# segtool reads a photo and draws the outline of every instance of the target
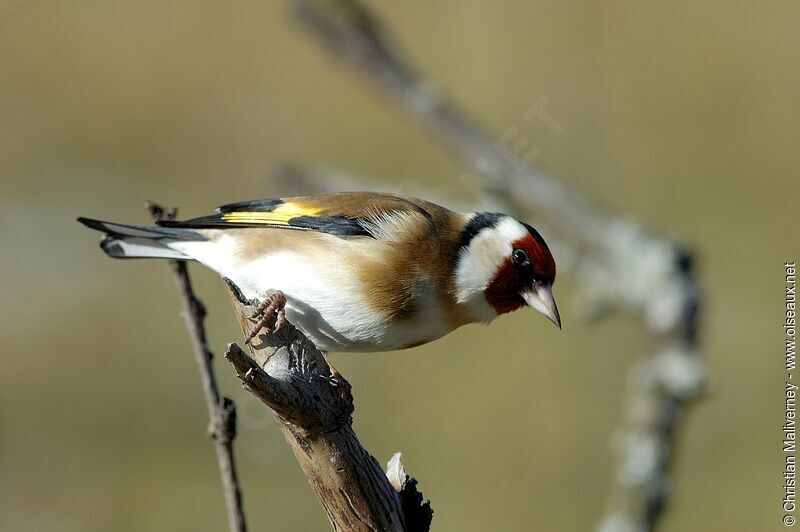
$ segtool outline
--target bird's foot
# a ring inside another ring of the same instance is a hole
[[[277,332],[282,328],[286,321],[285,315],[286,295],[279,291],[275,291],[260,301],[257,299],[251,302],[251,306],[254,306],[253,310],[247,313],[245,317],[256,323],[247,335],[245,339],[245,343],[250,343],[263,329],[267,328],[268,324],[274,321],[274,325],[272,331],[273,334]]]

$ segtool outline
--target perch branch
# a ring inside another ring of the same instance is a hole
[[[249,344],[251,357],[235,344],[230,344],[225,356],[234,368],[245,389],[258,398],[273,411],[278,426],[294,453],[311,486],[321,503],[334,529],[338,531],[429,531],[432,514],[429,503],[422,504],[422,496],[416,490],[416,480],[407,478],[397,455],[390,464],[389,472],[391,479],[381,469],[378,463],[362,446],[352,428],[353,399],[350,386],[327,362],[324,355],[289,322],[285,320],[277,332],[261,331]],[[233,283],[226,279],[230,290],[231,300],[246,337],[257,317],[251,317],[255,303],[247,300]]]
[[[643,355],[631,370],[621,427],[616,432],[613,439],[617,460],[605,514],[597,529],[603,532],[652,531],[665,509],[676,431],[686,409],[704,390],[707,372],[698,351],[697,339],[700,291],[691,253],[683,244],[625,216],[610,212],[574,189],[535,168],[490,135],[465,113],[450,102],[404,58],[377,19],[360,3],[354,0],[293,0],[296,15],[328,52],[344,63],[437,134],[438,138],[451,148],[475,174],[466,177],[498,207],[523,219],[534,213],[557,254],[560,266],[574,275],[581,292],[582,307],[589,317],[597,317],[611,310],[623,310],[639,318],[652,340],[652,351]],[[546,119],[543,108],[533,106],[526,111]]]
[[[236,405],[230,398],[221,396],[217,383],[212,363],[213,355],[208,346],[204,323],[205,309],[202,303],[194,294],[186,263],[182,261],[170,260],[169,263],[182,300],[182,315],[193,346],[193,350],[200,374],[210,422],[208,430],[213,441],[224,491],[230,530],[234,532],[245,532],[246,528],[241,489],[234,459],[233,442],[236,435]],[[146,206],[154,220],[173,219],[176,213],[175,209],[164,209],[156,203],[148,202]]]

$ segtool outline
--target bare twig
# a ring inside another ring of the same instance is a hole
[[[432,515],[429,504],[422,504],[422,496],[415,491],[416,481],[404,477],[402,483],[392,483],[376,461],[362,446],[352,428],[353,400],[349,384],[329,365],[324,356],[305,336],[287,321],[277,332],[261,331],[249,345],[252,357],[247,355],[235,344],[230,344],[225,357],[233,366],[244,387],[274,411],[278,426],[292,449],[335,530],[346,531],[428,531]],[[251,308],[256,304],[246,300],[232,282],[226,280],[231,290],[231,300],[245,335],[252,328]]]
[[[178,260],[169,260],[170,265],[182,300],[182,313],[192,344],[195,357],[200,373],[210,421],[208,430],[214,444],[218,462],[228,514],[229,527],[232,532],[246,532],[246,526],[241,491],[234,458],[233,441],[236,435],[236,404],[229,398],[220,395],[212,363],[213,355],[208,346],[204,324],[205,309],[202,303],[194,294],[186,263]],[[175,209],[165,209],[153,202],[148,202],[146,206],[154,220],[173,219],[176,213]]]
[[[573,273],[581,289],[582,308],[592,318],[611,310],[624,310],[639,318],[652,339],[652,352],[642,356],[631,370],[623,424],[614,436],[617,464],[608,499],[607,512],[597,529],[603,532],[652,531],[665,508],[676,429],[687,406],[703,393],[707,370],[698,354],[697,339],[700,292],[691,254],[684,245],[625,216],[609,212],[559,180],[540,171],[501,144],[445,98],[405,60],[378,21],[363,5],[354,0],[294,0],[295,13],[327,51],[348,65],[428,127],[462,158],[475,175],[467,176],[497,206],[524,219],[534,213],[557,254],[560,267]],[[540,113],[543,121],[549,116],[541,106],[533,106],[525,113]]]

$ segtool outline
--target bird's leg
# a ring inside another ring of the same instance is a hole
[[[272,333],[278,332],[286,322],[285,313],[286,297],[282,292],[276,291],[268,296],[262,301],[252,310],[245,317],[251,320],[257,320],[255,324],[245,338],[246,343],[251,342],[261,330],[274,320],[274,325]],[[252,303],[259,302],[257,300]]]

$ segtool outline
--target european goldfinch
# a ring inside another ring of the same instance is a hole
[[[286,294],[285,317],[303,332],[320,350],[342,352],[371,352],[402,349],[428,343],[467,323],[493,321],[497,316],[529,305],[561,327],[560,318],[552,292],[556,271],[554,260],[544,240],[533,227],[501,213],[457,213],[427,201],[394,195],[364,192],[353,192],[240,202],[219,207],[215,214],[185,221],[163,221],[154,226],[127,225],[80,218],[82,224],[107,233],[100,246],[109,256],[119,258],[151,257],[198,261],[233,282],[247,299],[258,300],[270,289]]]

